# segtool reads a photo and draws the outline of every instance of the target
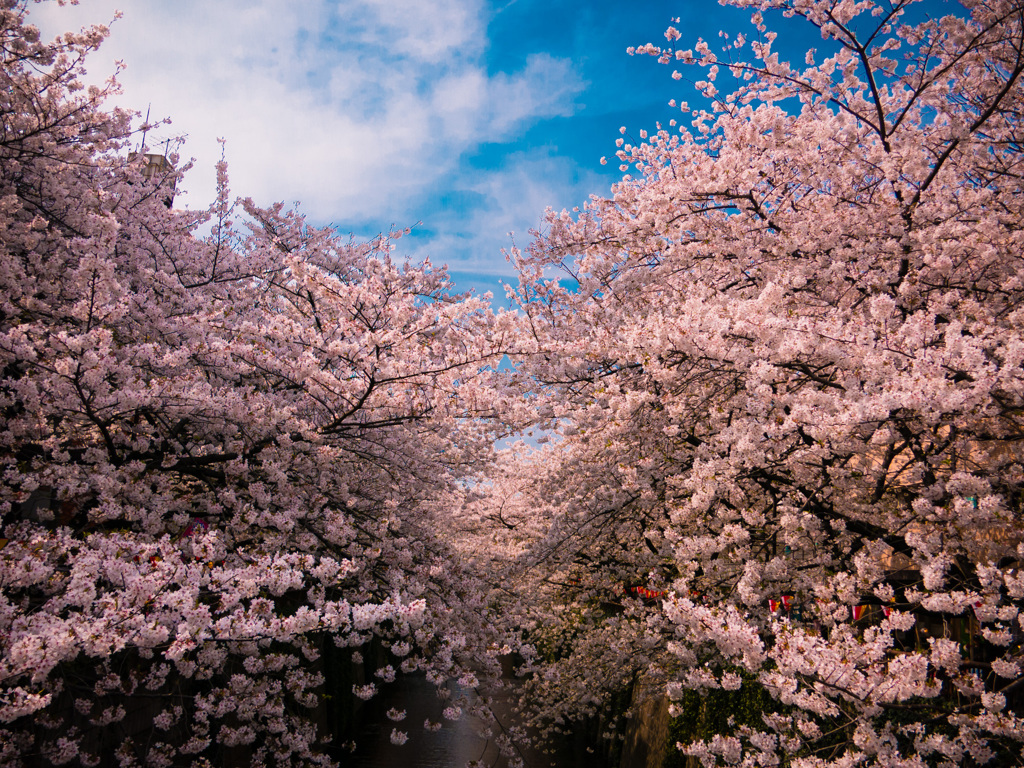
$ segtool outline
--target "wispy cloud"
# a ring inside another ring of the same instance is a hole
[[[512,274],[500,250],[510,244],[509,231],[525,246],[547,207],[571,207],[608,190],[615,165],[601,170],[598,159],[613,152],[619,124],[642,129],[667,116],[665,83],[679,87],[657,64],[625,56],[625,47],[659,37],[669,16],[659,3],[627,7],[614,0],[414,0],[85,0],[78,6],[61,8],[55,3],[32,4],[32,16],[49,36],[85,24],[109,22],[120,5],[125,15],[113,25],[110,39],[89,63],[91,79],[102,80],[123,60],[121,104],[174,122],[147,135],[148,146],[158,151],[166,138],[185,136],[181,154],[197,159],[177,203],[200,208],[214,197],[214,170],[224,137],[233,193],[254,198],[258,203],[297,202],[315,224],[333,224],[360,237],[422,221],[415,235],[400,243],[400,252],[415,259],[425,256],[463,273],[492,275],[480,285],[494,285],[495,276]],[[684,5],[701,24],[712,14],[703,2]]]
[[[112,35],[93,63],[125,60],[123,104],[173,119],[173,128],[149,139],[151,145],[173,132],[187,135],[184,154],[197,157],[197,168],[187,182],[190,204],[200,205],[212,196],[212,165],[220,151],[215,138],[225,137],[234,191],[264,202],[301,200],[311,218],[337,222],[408,218],[412,202],[437,180],[452,173],[462,155],[484,141],[502,141],[535,119],[570,114],[582,83],[569,61],[538,53],[520,71],[488,73],[483,56],[487,46],[484,8],[477,2],[423,2],[419,0],[365,0],[341,3],[222,0],[215,2],[135,0],[112,27]],[[47,33],[111,17],[116,3],[97,0],[69,10],[46,4],[33,12]]]
[[[581,173],[570,158],[556,156],[542,149],[514,154],[508,158],[508,165],[499,172],[479,172],[475,175],[466,174],[459,179],[457,188],[448,193],[431,220],[423,223],[424,235],[415,231],[401,249],[417,258],[429,257],[434,263],[447,262],[453,270],[472,273],[486,273],[514,282],[514,270],[501,253],[514,245],[525,247],[532,239],[531,230],[542,228],[545,210],[555,201],[585,201],[590,191],[604,187],[604,179],[595,173]],[[451,259],[450,254],[458,254],[458,258]]]

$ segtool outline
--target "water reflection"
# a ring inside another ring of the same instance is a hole
[[[494,741],[480,735],[488,726],[478,718],[465,714],[457,721],[444,720],[442,710],[451,703],[437,697],[435,686],[427,681],[425,677],[416,675],[402,678],[400,683],[384,693],[367,718],[366,726],[357,738],[359,745],[351,764],[359,768],[461,768],[471,761],[493,768],[507,768],[509,762],[501,755]],[[497,692],[494,710],[497,717],[505,723],[511,714],[511,692],[507,689]],[[406,718],[398,723],[390,721],[383,713],[390,708],[407,711]],[[408,742],[398,747],[391,743],[392,728],[408,733]],[[538,755],[525,755],[529,766],[545,765],[547,761],[540,760]],[[426,719],[443,725],[436,731],[428,731],[423,726]],[[453,698],[458,698],[461,691],[453,689]]]

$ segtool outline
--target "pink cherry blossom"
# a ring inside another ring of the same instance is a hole
[[[1024,241],[1020,139],[1024,39],[1017,2],[966,2],[969,13],[915,21],[912,2],[797,0],[722,0],[752,10],[754,30],[717,53],[704,40],[679,51],[649,44],[632,51],[693,68],[692,123],[653,133],[636,145],[618,139],[617,158],[632,174],[578,214],[550,211],[541,235],[515,258],[523,279],[515,294],[530,326],[532,348],[519,357],[520,373],[534,383],[539,426],[554,438],[535,451],[521,446],[504,458],[477,509],[515,545],[504,552],[508,610],[521,616],[534,723],[554,729],[587,717],[613,718],[621,697],[716,690],[757,685],[778,702],[780,711],[683,748],[706,764],[845,766],[986,763],[1017,759],[1024,736],[1020,717],[1021,486],[1020,415],[1024,406]],[[825,42],[798,63],[784,61],[770,25],[779,12],[808,24]]]
[[[515,313],[493,313],[484,298],[455,295],[445,270],[427,263],[403,264],[394,252],[397,232],[363,244],[307,223],[300,212],[231,198],[226,163],[218,164],[219,194],[208,211],[174,209],[174,185],[187,167],[173,155],[147,165],[128,151],[139,139],[136,116],[103,105],[115,82],[102,89],[81,87],[82,64],[107,34],[100,26],[45,42],[26,21],[26,2],[10,2],[0,15],[4,105],[0,115],[0,473],[0,584],[0,763],[13,766],[45,756],[53,764],[219,765],[224,747],[251,754],[253,765],[308,766],[325,764],[324,670],[330,663],[358,665],[358,650],[373,640],[402,652],[402,670],[433,669],[447,682],[494,662],[473,657],[499,639],[468,559],[452,544],[455,515],[494,455],[494,440],[512,428],[502,406],[522,399],[496,368],[520,330]],[[330,695],[372,696],[372,682]],[[156,728],[140,738],[131,722],[148,719]],[[376,674],[390,682],[399,672],[385,663]]]

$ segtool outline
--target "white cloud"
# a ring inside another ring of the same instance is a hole
[[[99,63],[122,59],[128,66],[120,78],[125,90],[117,103],[173,120],[172,127],[149,134],[150,147],[175,134],[188,135],[182,154],[197,157],[197,166],[186,181],[186,204],[199,207],[213,197],[213,164],[221,153],[216,138],[225,137],[233,191],[261,202],[302,200],[304,212],[319,221],[390,220],[400,224],[422,216],[408,207],[433,184],[456,170],[459,157],[483,141],[505,140],[537,118],[568,114],[582,85],[569,62],[544,55],[532,56],[522,72],[488,76],[483,58],[487,43],[484,9],[478,1],[369,0],[290,2],[283,0],[89,0],[74,8],[59,8],[48,2],[31,11],[45,35],[112,18],[118,4],[125,15],[112,26],[111,37],[89,64],[97,80],[110,73]]]
[[[447,263],[451,271],[478,272],[500,275],[515,284],[514,269],[500,253],[514,245],[524,248],[532,241],[531,230],[542,228],[545,209],[550,206],[558,209],[585,200],[592,191],[608,188],[606,178],[596,173],[582,173],[569,158],[554,157],[544,149],[515,154],[507,168],[498,172],[481,173],[475,179],[467,179],[464,192],[479,197],[480,203],[467,212],[451,211],[437,220],[438,233],[424,244],[412,246],[408,240],[402,244],[402,252],[416,259],[429,257],[434,264]]]
[[[455,52],[478,53],[485,47],[486,41],[483,32],[482,8],[478,2],[447,2],[443,0],[364,0],[360,2],[344,2],[337,5],[339,19],[343,24],[363,28],[362,42],[388,48],[396,56],[427,63],[443,63]]]

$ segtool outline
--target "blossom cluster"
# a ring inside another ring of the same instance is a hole
[[[1023,453],[1019,441],[1024,400],[1024,190],[1021,186],[1019,114],[1024,102],[1024,41],[1019,2],[965,2],[969,12],[922,20],[911,2],[808,0],[722,0],[753,11],[751,34],[726,38],[721,53],[705,40],[683,49],[678,28],[632,52],[696,72],[684,115],[633,142],[617,139],[617,156],[629,176],[580,212],[549,212],[542,236],[514,256],[523,280],[515,295],[532,331],[519,370],[535,386],[536,426],[552,438],[535,451],[521,445],[505,458],[477,511],[516,542],[505,555],[508,609],[526,617],[522,634],[536,724],[556,730],[566,721],[600,715],[609,723],[626,691],[667,690],[678,713],[686,692],[767,695],[777,708],[682,747],[706,765],[884,766],[1014,763],[1023,743],[1020,684]],[[799,65],[783,60],[770,12],[797,17],[826,42]]]
[[[226,163],[218,164],[218,197],[206,211],[173,208],[180,167],[174,155],[147,164],[128,148],[147,133],[133,115],[103,105],[112,89],[82,88],[83,62],[107,34],[100,26],[45,42],[27,19],[29,2],[10,2],[0,14],[4,104],[0,119],[0,621],[0,764],[37,764],[41,749],[52,764],[199,765],[244,759],[255,765],[325,765],[325,667],[354,661],[363,646],[393,647],[398,662],[370,671],[350,695],[365,699],[404,670],[433,669],[445,681],[465,676],[471,648],[488,646],[490,627],[467,568],[450,543],[450,517],[493,452],[500,403],[512,398],[496,368],[518,322],[511,313],[493,313],[483,299],[453,294],[446,272],[428,263],[402,264],[393,255],[395,232],[362,244],[308,224],[299,212],[230,197]]]

